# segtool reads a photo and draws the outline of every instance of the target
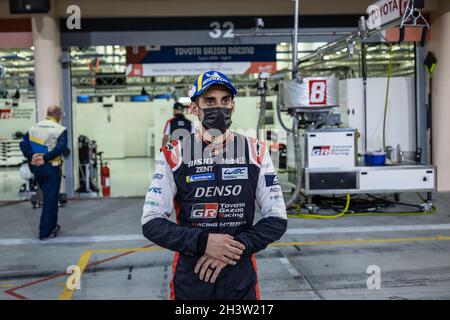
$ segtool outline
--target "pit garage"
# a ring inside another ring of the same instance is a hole
[[[193,131],[200,132],[202,125],[191,103],[192,87],[203,73],[214,69],[227,75],[238,91],[230,129],[265,144],[277,173],[276,189],[282,193],[286,208],[287,229],[281,238],[255,254],[261,300],[448,300],[450,296],[450,155],[448,151],[449,121],[450,43],[449,35],[450,7],[444,0],[316,1],[180,1],[12,1],[0,0],[0,261],[0,300],[170,300],[175,253],[143,237],[141,222],[146,195],[150,191],[175,103],[181,104],[185,118],[192,122]],[[62,227],[57,236],[44,241],[39,239],[39,228],[45,195],[20,147],[21,142],[32,125],[44,119],[49,105],[61,106],[61,124],[67,129],[68,147],[62,158],[62,176],[58,199],[58,224]],[[257,205],[254,224],[264,218]],[[214,196],[225,196],[225,190],[216,190]],[[168,219],[177,223],[175,209]],[[199,198],[208,198],[207,190]]]

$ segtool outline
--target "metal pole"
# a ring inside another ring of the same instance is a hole
[[[319,54],[323,55],[333,50],[336,50],[347,45],[347,43],[354,41],[360,40],[361,38],[360,30],[350,33],[349,35],[338,40],[318,48],[315,52],[307,56],[300,59],[300,62],[305,62],[317,58]],[[402,18],[398,18],[387,24],[382,26],[380,29],[372,29],[367,32],[367,38],[373,35],[381,32],[387,29],[397,26],[402,20]]]
[[[427,156],[429,149],[427,145],[427,126],[426,99],[426,86],[425,82],[426,76],[424,65],[425,55],[425,48],[415,44],[414,48],[415,50],[415,110],[416,156],[417,154],[416,161],[420,164],[432,164],[432,157],[429,162]]]
[[[264,37],[285,36],[290,36],[294,35],[292,31],[288,32],[261,32],[239,33],[235,33],[234,36],[237,37]],[[338,31],[330,31],[328,32],[298,32],[298,36],[305,36],[303,37],[312,36],[333,36],[346,35],[350,35],[350,32]]]
[[[363,83],[363,108],[364,118],[363,116],[364,124],[364,139],[363,152],[367,152],[367,72],[366,51],[366,46],[363,42],[361,45],[361,68]]]
[[[292,65],[293,71],[293,78],[296,78],[298,71],[298,33],[299,13],[299,0],[294,0],[295,2],[295,6],[294,27],[294,31],[292,47],[293,57],[293,67]]]
[[[74,155],[73,132],[72,109],[72,97],[71,74],[71,65],[70,48],[62,48],[62,70],[63,104],[64,115],[63,120],[63,124],[66,128],[68,135],[68,146],[70,150],[70,154],[64,161],[64,169],[66,185],[66,193],[69,199],[75,197],[74,188]]]
[[[263,123],[265,123],[266,100],[266,79],[262,78],[260,73],[260,76],[258,82],[258,86],[257,91],[260,96],[260,113],[258,118],[257,129],[257,139],[261,141],[261,137],[260,132],[263,126]],[[265,140],[265,137],[263,137],[262,140]]]

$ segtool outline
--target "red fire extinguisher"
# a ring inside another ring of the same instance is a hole
[[[101,171],[102,179],[101,177],[102,189],[102,193],[104,197],[106,197],[110,196],[110,169],[107,162],[104,162],[106,163],[102,166]]]

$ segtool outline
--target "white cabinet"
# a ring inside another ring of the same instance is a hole
[[[415,114],[414,81],[413,77],[393,77],[390,81],[390,90],[388,102],[388,107],[386,123],[386,144],[395,147],[400,144],[403,151],[415,151]],[[367,146],[366,150],[375,150],[383,148],[383,123],[387,82],[387,77],[382,77],[378,78],[367,78]],[[358,129],[362,136],[358,140],[358,148],[359,152],[363,152],[364,130],[364,93],[363,80],[359,78],[342,80],[339,82],[340,90],[340,109],[344,116],[347,112],[347,119],[343,121],[348,127]]]

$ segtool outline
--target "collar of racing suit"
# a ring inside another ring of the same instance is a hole
[[[214,144],[213,142],[208,140],[204,133],[205,133],[203,126],[202,125],[196,136],[199,140],[201,136],[201,139],[207,144]],[[225,146],[228,140],[233,137],[233,133],[229,130],[228,130],[222,135],[225,138],[222,143],[218,143],[215,145],[221,145]]]
[[[221,143],[214,144],[213,142],[207,140],[203,133],[204,133],[204,129],[202,126],[200,130],[195,134],[197,141],[203,140],[202,141],[207,145],[206,148],[213,150],[214,148],[215,153],[219,154],[223,151],[228,141],[232,140],[234,137],[234,133],[229,130],[226,131],[224,141]]]

